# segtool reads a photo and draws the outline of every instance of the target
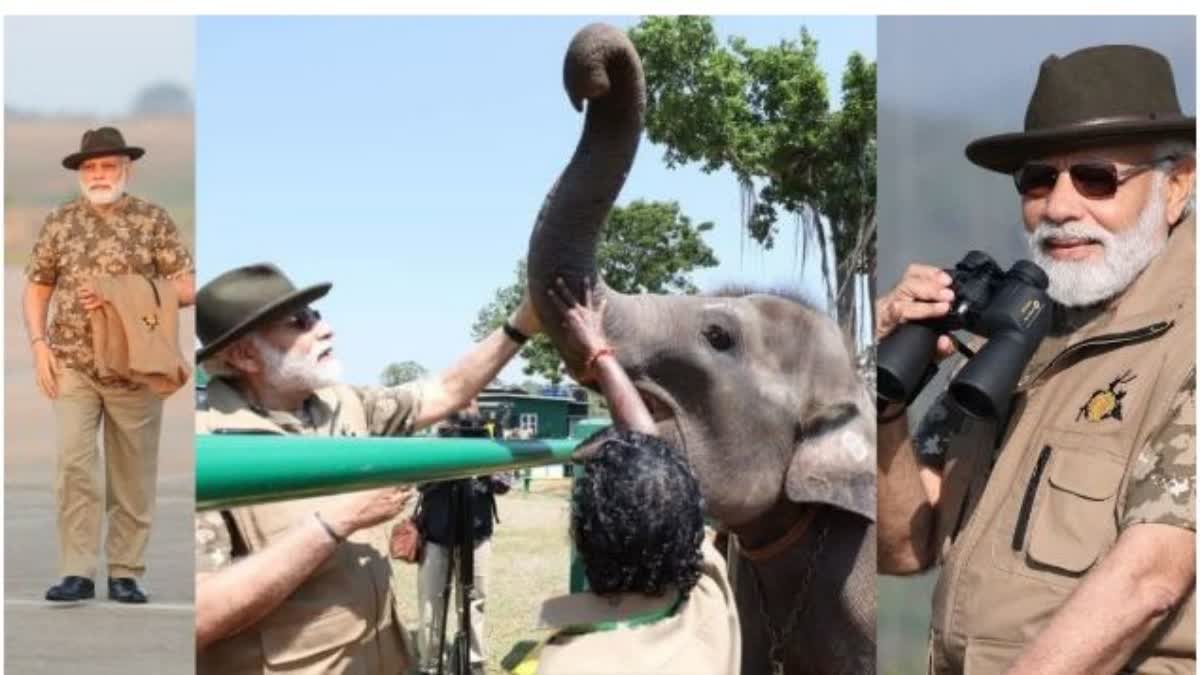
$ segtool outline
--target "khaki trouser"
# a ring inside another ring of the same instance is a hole
[[[145,387],[132,391],[102,386],[74,369],[64,368],[58,380],[59,395],[54,403],[59,437],[56,488],[61,574],[93,578],[96,573],[101,527],[97,473],[98,448],[97,434],[103,421],[106,487],[105,498],[108,526],[105,548],[109,577],[140,577],[145,569],[144,558],[155,500],[158,448],[162,417],[162,400]]]
[[[421,671],[435,671],[438,663],[438,647],[441,636],[442,594],[448,575],[457,575],[457,566],[452,564],[449,547],[426,541],[418,576],[418,595],[420,622],[418,637],[418,647]],[[490,563],[491,544],[489,538],[476,544],[474,555],[474,590],[471,596],[470,663],[483,663],[486,657],[484,646],[484,619],[487,569]],[[461,602],[455,591],[453,602],[447,614],[447,620],[456,615]],[[446,638],[447,649],[453,644],[454,633],[448,632]]]

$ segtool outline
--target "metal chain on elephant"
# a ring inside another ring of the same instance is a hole
[[[776,632],[767,609],[766,596],[758,573],[753,564],[747,566],[753,579],[758,596],[760,612],[769,637],[770,645],[768,654],[772,670],[772,675],[784,675],[784,652],[787,644],[786,639],[798,628],[811,582],[817,566],[817,561],[823,550],[829,528],[828,519],[822,519],[822,524],[799,591],[796,596],[796,602],[782,630]]]

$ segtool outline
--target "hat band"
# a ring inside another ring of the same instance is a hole
[[[1177,121],[1186,119],[1182,114],[1174,112],[1160,113],[1134,114],[1095,118],[1073,123],[1069,126],[1092,126],[1133,122],[1160,121]]]

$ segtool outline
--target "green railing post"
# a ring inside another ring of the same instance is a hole
[[[324,437],[246,434],[202,434],[196,436],[196,509],[201,510],[325,495],[391,485],[446,480],[524,468],[524,491],[529,492],[532,467],[569,463],[577,443],[610,424],[608,420],[582,420],[574,426],[571,439],[499,440],[472,438],[424,438]],[[581,563],[572,544],[570,552],[569,583],[571,593],[586,590],[586,580]]]
[[[576,439],[551,439],[532,441],[502,441],[474,438],[388,438],[215,434],[196,436],[196,502],[198,510],[317,496],[397,484],[406,484],[460,478],[515,469],[569,462]]]

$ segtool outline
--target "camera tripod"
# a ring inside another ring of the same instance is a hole
[[[470,652],[471,598],[474,593],[474,552],[475,542],[473,522],[473,478],[454,480],[452,487],[453,518],[457,528],[456,537],[450,548],[445,580],[441,594],[440,636],[438,646],[438,675],[470,675]],[[447,622],[452,581],[456,564],[458,577],[455,581],[459,602],[457,611],[458,625],[454,639],[448,672],[445,668]]]

